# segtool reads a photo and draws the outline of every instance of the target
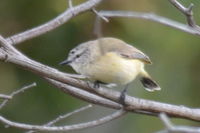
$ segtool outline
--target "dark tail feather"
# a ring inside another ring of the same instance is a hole
[[[149,77],[141,77],[141,79],[140,80],[145,89],[148,91],[161,90],[161,89],[157,83]]]

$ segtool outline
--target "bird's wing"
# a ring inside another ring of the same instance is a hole
[[[142,52],[136,48],[132,46],[128,45],[125,46],[127,47],[124,47],[121,49],[116,50],[116,52],[120,55],[125,58],[132,59],[137,59],[143,62],[148,64],[152,64],[152,63],[149,57]]]
[[[150,64],[151,64],[150,58],[142,52],[136,48],[131,45],[128,44],[118,39],[112,38],[102,38],[104,39],[96,40],[100,42],[95,44],[100,44],[101,46],[101,50],[103,51],[102,53],[104,54],[108,52],[114,52],[120,55],[125,58],[130,59],[136,59],[140,60],[145,63]]]

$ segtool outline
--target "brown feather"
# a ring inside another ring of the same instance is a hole
[[[99,43],[98,43],[102,52],[102,54],[104,54],[108,52],[115,52],[125,58],[130,59],[137,59],[143,62],[148,64],[152,64],[152,63],[149,57],[139,50],[131,45],[129,45],[123,41],[118,39],[112,38],[100,38],[102,39],[98,39]],[[113,47],[114,46],[116,47]]]

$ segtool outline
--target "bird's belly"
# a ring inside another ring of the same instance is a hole
[[[105,83],[128,84],[126,83],[128,83],[135,79],[135,78],[140,72],[143,67],[143,63],[142,62],[138,60],[128,59],[123,58],[115,54],[111,53],[110,53],[105,56],[101,58],[96,62],[89,65],[84,69],[88,69],[83,74],[87,76],[93,80],[98,80]]]

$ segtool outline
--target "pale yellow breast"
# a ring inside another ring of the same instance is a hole
[[[93,80],[97,80],[101,81],[105,83],[109,83],[126,84],[130,82],[135,79],[135,78],[140,72],[143,69],[144,65],[141,61],[137,60],[129,59],[122,58],[122,57],[113,52],[109,52],[97,60],[97,61],[93,63],[82,69],[85,69],[83,73],[85,75],[86,75]]]

